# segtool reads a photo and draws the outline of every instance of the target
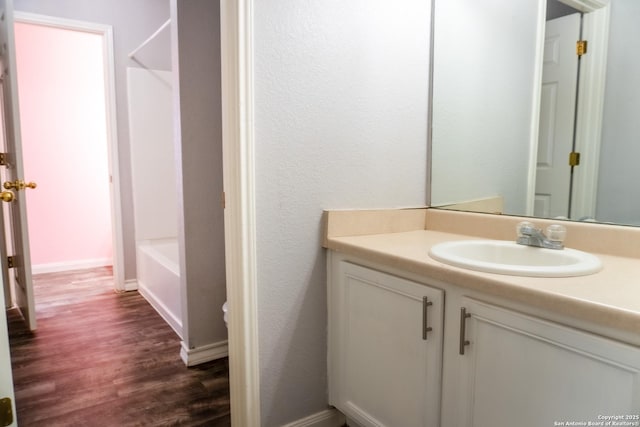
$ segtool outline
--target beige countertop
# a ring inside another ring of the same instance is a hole
[[[414,224],[399,232],[396,224],[392,232],[385,230],[379,233],[351,235],[334,235],[328,231],[324,247],[386,266],[423,276],[427,279],[435,280],[525,304],[608,327],[640,335],[640,260],[634,257],[590,251],[602,261],[603,267],[600,272],[587,276],[556,278],[525,277],[479,272],[447,265],[431,258],[428,254],[431,247],[441,241],[464,240],[483,237],[438,230],[428,229],[429,219],[428,214],[425,227],[419,230]],[[415,224],[415,211],[412,220]]]

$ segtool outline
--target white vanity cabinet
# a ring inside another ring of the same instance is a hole
[[[572,327],[549,321],[538,318],[539,311],[451,284],[436,282],[415,274],[407,273],[414,281],[399,277],[400,271],[366,262],[371,268],[358,265],[359,261],[331,251],[329,257],[329,402],[361,426],[489,427],[583,425],[606,425],[608,416],[622,416],[616,420],[640,424],[640,348],[588,332],[588,325],[567,321]],[[423,339],[425,323],[430,330]],[[419,282],[437,284],[437,288]]]
[[[443,323],[443,291],[344,261],[337,261],[329,272],[329,361],[330,403],[363,427],[372,426],[403,427],[439,425]]]
[[[622,415],[622,420],[640,424],[640,349],[598,336],[468,298],[461,298],[460,325],[458,336],[458,358],[446,361],[459,376],[455,402],[450,399],[459,417],[457,424],[461,426],[489,427],[566,425],[570,422],[596,423],[605,421],[605,416]]]

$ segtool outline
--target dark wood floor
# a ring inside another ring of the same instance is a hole
[[[180,340],[173,331],[137,292],[114,293],[110,269],[99,269],[91,271],[80,271],[69,274],[59,273],[35,276],[38,328],[34,334],[27,331],[15,309],[8,312],[9,330],[18,422],[20,426],[231,426],[227,358],[186,369],[179,356]]]

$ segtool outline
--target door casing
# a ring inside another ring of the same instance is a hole
[[[102,41],[104,61],[105,107],[107,131],[108,165],[111,181],[110,189],[113,259],[114,289],[122,291],[127,290],[125,286],[124,265],[124,257],[121,206],[118,145],[117,136],[115,74],[113,39],[113,26],[29,13],[14,11],[14,22],[19,22],[68,30],[91,33],[101,36]]]

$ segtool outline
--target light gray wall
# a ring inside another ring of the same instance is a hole
[[[596,220],[626,224],[640,225],[640,170],[637,161],[640,157],[640,121],[637,116],[640,109],[640,58],[629,50],[630,42],[640,40],[640,3],[636,0],[613,0],[611,7],[611,17],[603,124]]]
[[[422,0],[278,0],[256,0],[254,13],[255,31],[255,109],[259,344],[262,427],[279,426],[327,408],[327,339],[325,251],[321,247],[321,218],[323,208],[384,208],[422,206],[426,203],[428,66],[429,62],[429,2]]]
[[[132,279],[136,278],[135,247],[129,139],[126,82],[126,67],[139,65],[129,59],[127,55],[161,26],[169,17],[169,0],[138,0],[134,1],[124,0],[59,0],[53,1],[31,0],[14,0],[14,10],[102,24],[113,25],[115,64],[116,98],[118,133],[119,166],[121,185],[122,211],[125,267],[125,279]],[[164,39],[151,44],[140,53],[140,57],[150,66],[162,69],[170,69],[169,57],[169,46]]]
[[[178,236],[180,244],[183,320],[183,340],[191,349],[226,340],[227,334],[221,311],[226,295],[226,287],[224,248],[224,210],[221,204],[223,185],[220,67],[220,14],[219,1],[195,0],[185,1],[171,0],[172,31],[172,50],[173,54],[175,138],[177,163],[179,212]]]

